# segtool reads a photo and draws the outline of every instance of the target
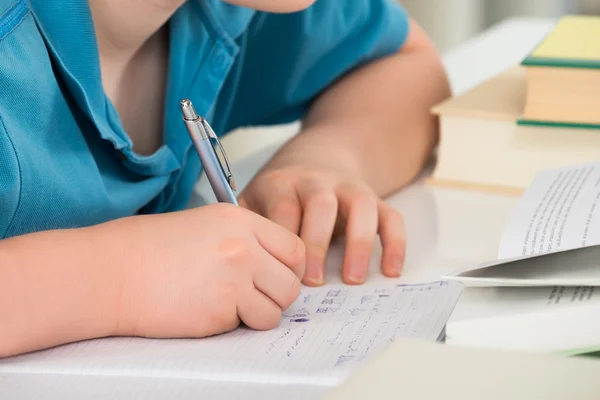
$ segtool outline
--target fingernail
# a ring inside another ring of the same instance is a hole
[[[305,285],[311,287],[318,287],[323,286],[324,283],[323,280],[315,279],[305,279],[304,282]]]
[[[399,256],[397,256],[392,259],[392,273],[396,275],[396,276],[400,276],[402,272],[404,263],[403,261],[403,257]]]
[[[307,286],[322,286],[324,282],[323,279],[324,278],[314,277],[305,277],[304,282]]]
[[[306,272],[304,278],[305,283],[314,286],[319,286],[323,285],[324,281],[323,271],[322,264],[316,261],[307,261]]]
[[[362,284],[365,280],[365,263],[358,259],[352,261],[349,266],[347,278],[350,283],[358,284]]]

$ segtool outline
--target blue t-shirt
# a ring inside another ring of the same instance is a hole
[[[103,90],[95,34],[88,2],[83,0],[0,0],[0,237],[8,237],[41,230],[87,226],[126,216],[174,211],[185,207],[201,171],[201,165],[181,118],[179,100],[190,97],[200,115],[205,116],[219,136],[240,126],[286,123],[302,118],[314,98],[343,74],[365,62],[397,51],[407,38],[408,16],[394,0],[320,0],[306,10],[287,14],[270,14],[230,5],[219,0],[188,0],[169,21],[170,51],[162,147],[152,155],[144,156],[135,153],[115,109]]]

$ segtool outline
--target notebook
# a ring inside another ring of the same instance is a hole
[[[88,382],[90,390],[106,390],[105,385],[128,386],[128,390],[144,390],[143,382],[148,379],[168,380],[196,381],[192,386],[231,388],[260,388],[256,393],[267,392],[281,394],[286,387],[297,388],[295,395],[308,399],[343,381],[351,372],[399,338],[411,338],[417,340],[434,342],[443,335],[443,328],[453,309],[461,290],[460,285],[443,281],[408,285],[389,282],[356,286],[332,284],[319,288],[305,287],[297,300],[284,314],[278,327],[268,331],[254,331],[243,327],[226,334],[198,340],[158,340],[138,338],[110,338],[79,342],[0,361],[0,392],[0,398],[12,398],[34,392],[40,388],[11,384],[16,379],[22,382],[40,375],[48,374],[61,377],[56,382]]]

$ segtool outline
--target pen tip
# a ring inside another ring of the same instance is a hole
[[[198,119],[198,115],[195,110],[192,103],[189,99],[185,99],[180,102],[183,114],[185,119],[188,120],[193,120]]]

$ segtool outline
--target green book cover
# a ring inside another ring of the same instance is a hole
[[[570,357],[583,357],[596,358],[600,358],[600,346],[596,346],[598,347],[594,347],[579,349],[574,349],[570,351],[566,351],[557,353],[558,355]]]
[[[522,66],[560,67],[569,68],[600,69],[600,16],[587,16],[574,15],[561,18],[551,31],[541,42],[522,62]]]
[[[522,117],[516,120],[516,124],[523,126],[531,126],[565,128],[573,128],[595,130],[600,130],[600,125],[583,123],[557,122],[526,119]]]

